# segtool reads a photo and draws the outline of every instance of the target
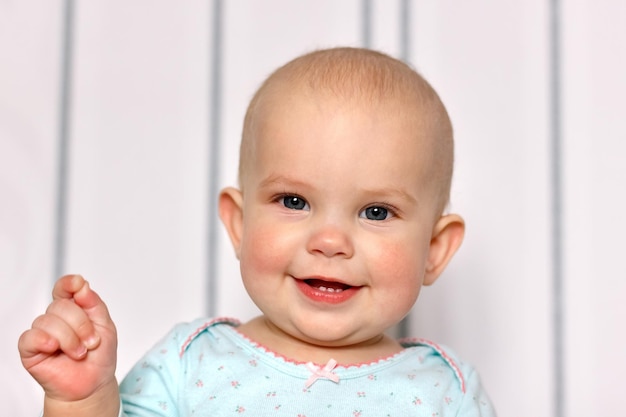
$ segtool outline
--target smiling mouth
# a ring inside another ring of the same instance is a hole
[[[362,287],[358,286],[353,286],[330,279],[316,278],[308,278],[306,279],[296,279],[296,285],[303,295],[315,303],[321,303],[318,305],[339,305],[349,300],[357,294]]]
[[[303,281],[309,286],[323,292],[330,293],[340,293],[353,287],[349,286],[349,285],[338,282],[326,281],[318,279],[307,279]]]

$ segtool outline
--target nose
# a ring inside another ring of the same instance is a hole
[[[347,228],[334,224],[327,223],[316,228],[312,232],[307,243],[307,249],[309,253],[323,255],[327,257],[333,257],[337,256],[347,258],[351,258],[354,253],[354,247],[352,237],[350,232]]]

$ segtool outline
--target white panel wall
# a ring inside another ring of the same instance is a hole
[[[624,321],[626,317],[626,268],[624,261],[626,222],[624,215],[626,208],[626,78],[626,51],[625,47],[626,2],[581,2],[564,4],[564,99],[565,257],[566,295],[565,336],[566,344],[567,410],[569,415],[625,415],[626,407],[622,398],[626,371]]]
[[[59,51],[62,13],[60,1],[39,1],[28,4],[21,2],[0,2],[0,295],[0,375],[0,401],[3,405],[2,415],[22,416],[37,415],[42,399],[41,390],[22,369],[17,352],[17,338],[42,311],[49,297],[51,286],[50,274],[53,262],[53,232],[55,197],[55,142],[58,111]]]
[[[556,410],[552,278],[552,221],[551,150],[550,65],[548,1],[371,1],[369,26],[364,26],[363,1],[222,0],[221,31],[214,39],[214,1],[106,1],[76,2],[73,43],[65,271],[83,273],[107,301],[120,332],[119,376],[174,323],[212,312],[246,319],[257,313],[238,280],[238,266],[224,232],[220,232],[218,246],[208,253],[208,229],[215,220],[214,202],[209,200],[209,174],[217,169],[220,185],[235,185],[239,136],[245,107],[258,84],[277,66],[299,54],[319,47],[362,44],[367,32],[370,45],[400,57],[403,51],[440,92],[452,116],[457,138],[457,163],[451,209],[465,216],[468,235],[461,251],[441,280],[423,291],[409,322],[411,332],[449,345],[477,366],[501,416],[550,417]],[[565,416],[622,415],[626,407],[617,400],[625,368],[619,319],[626,317],[624,267],[619,261],[626,232],[624,185],[626,54],[623,47],[626,8],[620,0],[597,2],[581,0],[561,6],[562,37],[563,191],[565,329]],[[0,2],[0,288],[5,296],[0,304],[0,368],[6,376],[0,383],[0,400],[7,415],[38,415],[42,394],[20,366],[16,348],[17,337],[45,307],[52,282],[63,18],[63,1]],[[208,295],[206,272],[216,265],[216,294]],[[212,139],[220,142],[219,166],[209,166]],[[411,25],[404,42],[401,33],[406,4]],[[218,62],[214,61],[214,42],[222,46]],[[212,89],[212,76],[219,76],[219,91]],[[219,125],[209,118],[219,113]]]

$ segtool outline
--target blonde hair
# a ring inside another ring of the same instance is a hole
[[[347,101],[377,105],[387,101],[401,102],[412,117],[419,120],[423,131],[416,132],[416,136],[426,133],[433,160],[432,180],[437,182],[441,195],[441,212],[448,203],[453,167],[453,137],[451,123],[446,110],[437,93],[423,77],[405,63],[382,53],[368,49],[343,47],[315,51],[301,56],[291,61],[274,71],[263,83],[252,98],[245,116],[240,147],[239,182],[242,188],[246,170],[254,155],[253,139],[255,119],[259,109],[263,107],[263,98],[273,91],[283,91],[286,86],[289,91],[310,92],[316,95],[324,94]]]

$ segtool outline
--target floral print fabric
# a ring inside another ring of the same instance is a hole
[[[405,350],[398,354],[373,363],[350,366],[298,363],[287,360],[248,340],[236,330],[237,320],[220,319],[211,321],[203,320],[178,325],[133,368],[120,386],[123,410],[120,415],[124,417],[241,416],[274,416],[307,417],[326,415],[352,417],[381,416],[456,416],[460,417],[475,416],[491,417],[495,414],[474,370],[458,360],[447,350],[436,345],[416,340],[404,341]],[[325,368],[328,377],[311,375]]]

